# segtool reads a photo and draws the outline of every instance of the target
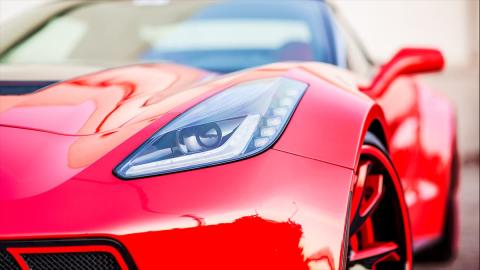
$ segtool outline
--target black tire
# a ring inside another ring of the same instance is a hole
[[[389,158],[389,156],[388,152],[386,148],[381,141],[375,134],[368,131],[367,132],[365,136],[364,143],[364,144],[371,145],[376,147],[379,149]]]
[[[411,235],[408,219],[404,214],[406,210],[406,205],[403,199],[399,180],[392,162],[389,157],[387,149],[375,134],[368,132],[365,136],[357,172],[357,183],[361,185],[360,189],[355,188],[352,194],[352,203],[349,207],[349,225],[346,233],[344,269],[378,269],[399,270],[412,269],[412,258]],[[373,204],[363,209],[371,209],[361,214],[359,205],[364,196],[371,196]],[[375,187],[381,187],[377,191]],[[355,207],[353,201],[356,201]]]

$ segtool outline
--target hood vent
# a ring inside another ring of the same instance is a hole
[[[55,81],[0,81],[0,96],[7,95],[23,95],[32,93],[42,88],[57,82]]]

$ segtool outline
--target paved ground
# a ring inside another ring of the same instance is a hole
[[[461,198],[460,203],[461,232],[460,241],[460,252],[456,260],[447,264],[442,264],[416,265],[415,270],[469,270],[480,269],[479,262],[479,169],[478,164],[472,164],[468,165],[465,165],[462,171],[462,175],[459,198]]]

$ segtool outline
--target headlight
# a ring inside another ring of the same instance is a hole
[[[241,83],[223,91],[205,100],[179,116],[157,132],[117,167],[114,173],[123,178],[136,178],[198,168],[245,158],[261,152],[269,147],[276,141],[283,130],[307,87],[305,83],[285,78],[270,78]]]

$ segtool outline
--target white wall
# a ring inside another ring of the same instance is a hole
[[[453,67],[471,64],[474,59],[478,59],[478,0],[343,0],[332,0],[331,2],[336,5],[357,32],[374,58],[381,60],[387,59],[398,49],[403,46],[434,46],[442,49],[446,56],[448,65]]]

